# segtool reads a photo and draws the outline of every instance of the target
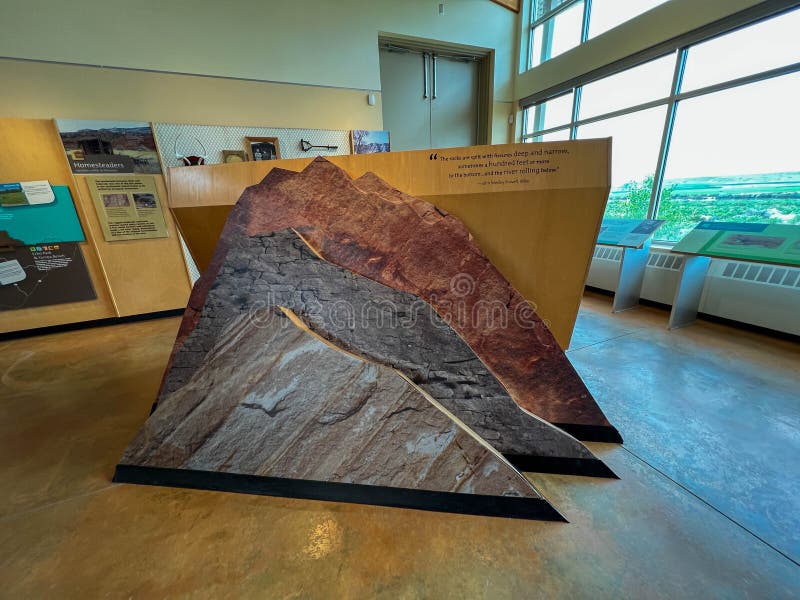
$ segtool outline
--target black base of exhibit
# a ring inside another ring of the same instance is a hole
[[[504,454],[504,458],[516,468],[521,471],[526,472],[542,473],[620,479],[605,463],[598,459],[586,459],[559,457],[546,457]]]
[[[372,505],[474,515],[536,520],[568,522],[562,515],[544,499],[537,499],[479,495],[354,484],[293,479],[195,470],[149,467],[118,464],[113,479],[114,483],[127,483],[208,490]]]
[[[583,441],[612,443],[623,444],[623,438],[616,428],[612,426],[604,426],[557,423],[551,423],[555,426],[568,433],[577,439]]]
[[[185,312],[185,308],[180,308],[122,317],[116,317],[56,325],[30,329],[11,332],[0,333],[0,341],[4,341],[32,337],[42,335],[58,333],[129,323],[152,320],[171,317],[182,316]]]

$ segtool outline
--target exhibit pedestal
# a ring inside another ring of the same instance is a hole
[[[643,281],[651,243],[649,239],[639,248],[623,247],[618,279],[611,312],[616,313],[635,308],[639,303]]]
[[[696,320],[702,295],[705,278],[710,264],[710,258],[703,256],[684,255],[680,272],[680,276],[673,301],[668,326],[669,331],[675,329],[689,325]]]

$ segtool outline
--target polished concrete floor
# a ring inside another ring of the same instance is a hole
[[[800,346],[706,322],[675,332],[664,331],[666,313],[648,307],[613,316],[606,297],[586,296],[569,354],[610,418],[626,438],[625,446],[591,445],[622,478],[617,481],[529,473],[531,480],[572,521],[568,524],[506,520],[386,508],[186,490],[110,484],[114,464],[148,412],[179,322],[175,318],[0,343],[0,598],[234,598],[787,598],[800,596],[800,373]]]

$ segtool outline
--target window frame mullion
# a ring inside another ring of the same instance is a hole
[[[670,93],[660,145],[658,158],[654,172],[653,185],[646,218],[653,219],[657,218],[664,181],[664,177],[675,121],[681,88],[688,55],[688,47],[678,49]]]

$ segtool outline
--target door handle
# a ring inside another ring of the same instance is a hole
[[[423,62],[423,99],[427,99],[428,97],[429,80],[428,79],[428,56],[427,52],[422,54]]]
[[[432,75],[432,98],[433,100],[437,99],[437,57],[435,53],[431,53]]]

